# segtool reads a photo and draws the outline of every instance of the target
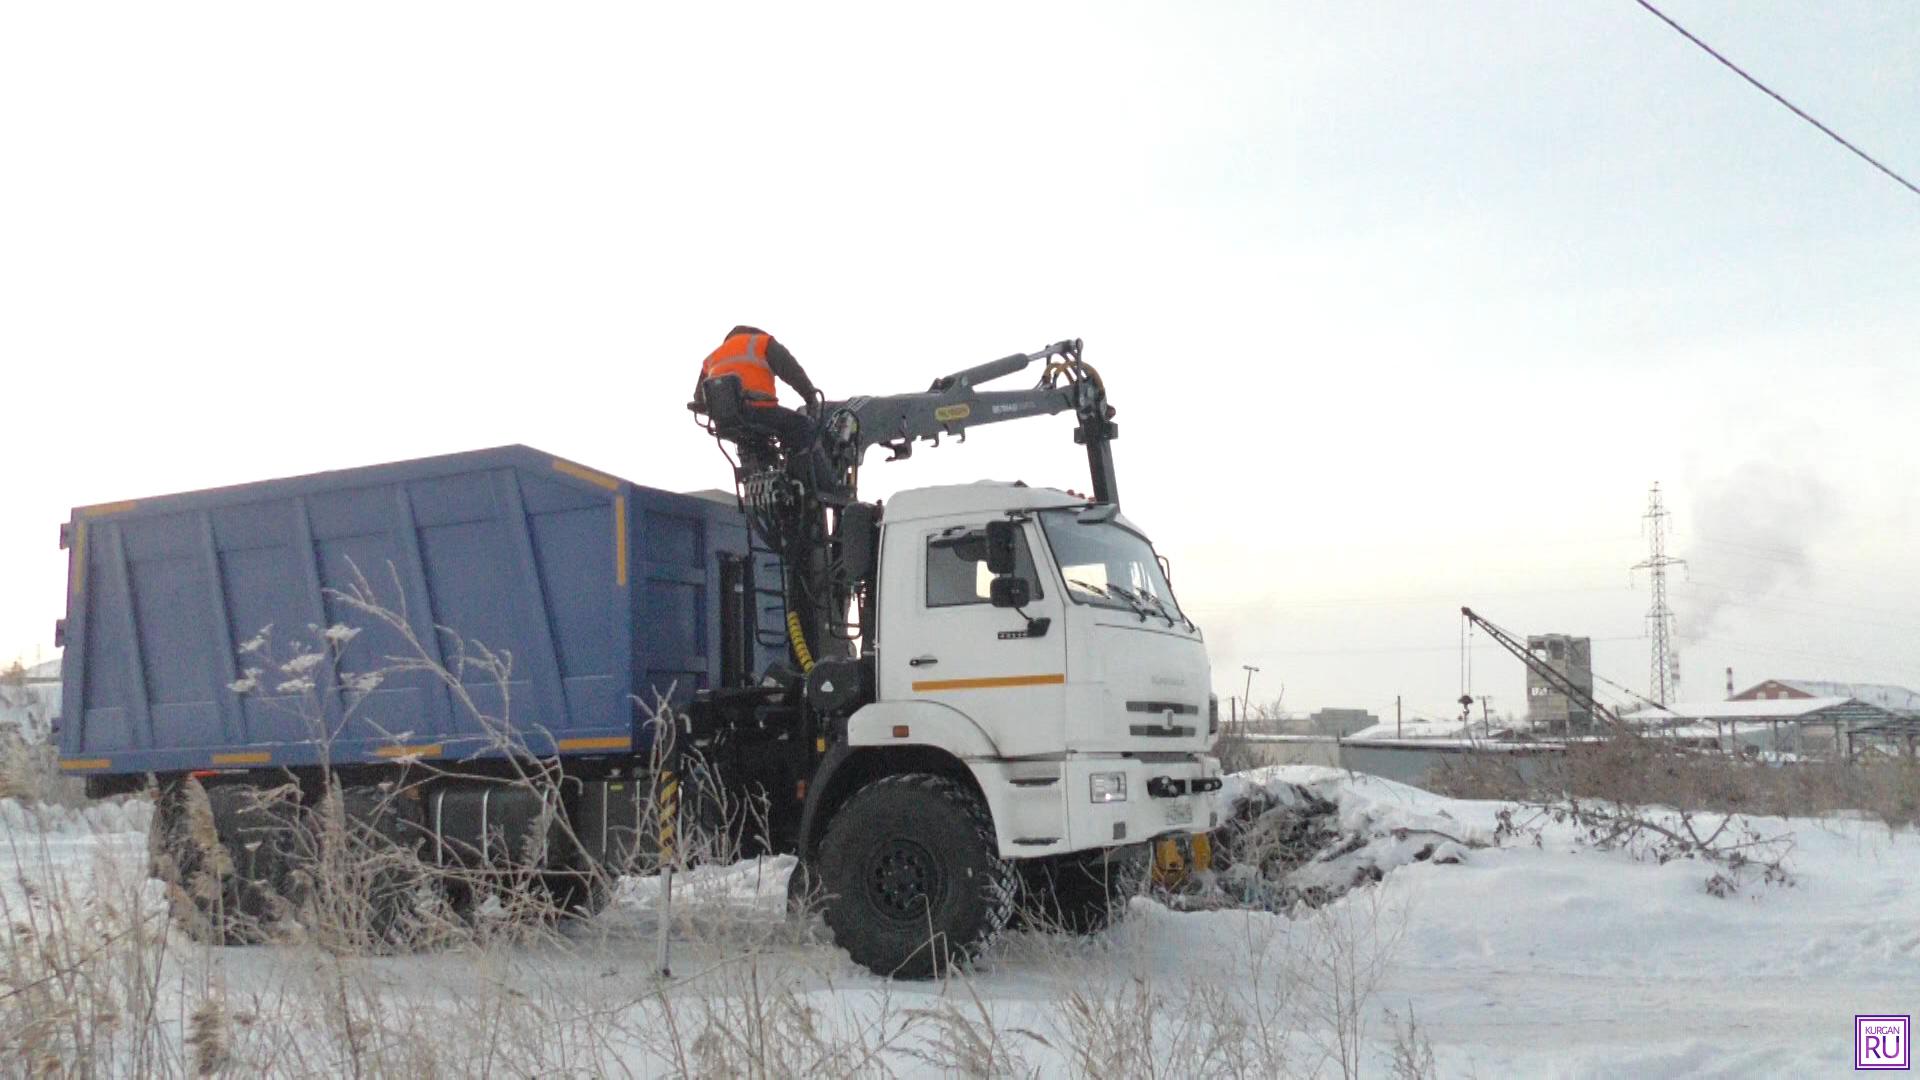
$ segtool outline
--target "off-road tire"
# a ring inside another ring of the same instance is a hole
[[[298,827],[297,807],[270,800],[262,790],[246,785],[221,785],[208,790],[208,798],[233,870],[226,887],[229,938],[245,943],[257,943],[274,937],[275,924],[290,914],[291,871],[296,857],[293,830]]]
[[[195,778],[165,784],[158,792],[149,831],[150,875],[166,884],[171,920],[197,944],[228,945],[225,916],[225,881],[231,875],[230,858],[220,845],[206,791]]]
[[[190,777],[161,789],[149,830],[150,873],[167,884],[172,918],[195,942],[212,945],[245,945],[268,940],[274,923],[287,913],[284,898],[288,886],[290,817],[261,802],[259,790],[245,785],[219,785],[209,789]]]
[[[541,876],[541,885],[555,912],[562,918],[574,920],[590,919],[602,912],[610,904],[613,893],[613,883],[604,869],[590,871],[581,869],[546,873]]]
[[[962,783],[946,777],[915,773],[884,778],[856,791],[834,814],[819,845],[815,869],[824,893],[823,914],[837,944],[859,963],[879,975],[914,979],[931,978],[974,958],[1009,923],[1019,889],[1013,865],[999,856],[992,820],[980,797]]]
[[[1022,890],[1019,906],[1019,922],[1023,929],[1084,935],[1098,934],[1125,917],[1131,897],[1141,894],[1150,871],[1150,846],[1134,845],[1122,848],[1021,861],[1018,865]]]
[[[445,905],[448,915],[463,925],[471,927],[476,922],[483,897],[480,889],[468,878],[451,874],[442,874],[437,883],[441,900]]]
[[[365,895],[357,900],[365,904],[363,926],[341,927],[352,936],[364,935],[366,940],[354,943],[378,952],[403,950],[425,942],[419,915],[424,901],[439,884],[423,856],[429,836],[421,803],[374,785],[347,786],[340,790],[341,810],[352,840],[346,857],[374,860],[365,872]]]

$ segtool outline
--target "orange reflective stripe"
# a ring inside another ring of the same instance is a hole
[[[913,692],[928,692],[952,690],[1009,688],[1046,685],[1063,685],[1065,681],[1064,673],[1031,675],[913,681],[911,685]]]

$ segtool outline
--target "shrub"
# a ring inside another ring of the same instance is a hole
[[[1883,755],[1863,755],[1858,761],[1827,760],[1772,763],[1748,757],[1686,748],[1661,739],[1625,735],[1528,758],[1538,769],[1528,777],[1510,755],[1465,755],[1434,770],[1426,785],[1435,792],[1455,797],[1522,801],[1566,797],[1636,806],[1662,806],[1684,811],[1791,817],[1860,812],[1894,827],[1920,824],[1920,761]]]

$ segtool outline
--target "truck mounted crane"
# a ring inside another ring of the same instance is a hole
[[[937,378],[926,391],[813,403],[817,437],[787,445],[755,423],[734,379],[708,383],[704,424],[734,458],[735,493],[757,539],[780,560],[790,664],[745,686],[711,688],[694,699],[683,740],[736,800],[766,799],[767,846],[799,855],[796,889],[816,889],[837,942],[875,971],[923,976],[977,952],[1019,908],[1032,922],[1084,931],[1103,927],[1145,871],[1149,841],[1217,825],[1218,762],[1205,753],[1218,720],[1201,633],[1176,604],[1165,570],[1145,536],[1120,514],[1112,443],[1119,433],[1101,378],[1072,339]],[[982,425],[1070,412],[1088,460],[1092,497],[1016,484],[973,484],[899,492],[886,506],[860,500],[857,479],[867,450],[883,446],[893,459]],[[1039,381],[1026,389],[982,389],[1039,364]]]

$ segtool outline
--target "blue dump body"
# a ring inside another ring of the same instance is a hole
[[[502,728],[535,754],[569,756],[646,752],[645,709],[657,692],[684,702],[697,689],[748,679],[781,654],[777,562],[751,549],[745,519],[731,503],[644,488],[523,445],[78,509],[62,535],[70,554],[64,702],[58,740],[65,772],[86,775],[379,762],[410,754],[447,762],[503,755]],[[340,600],[358,571],[382,606],[401,615],[419,643]],[[459,660],[462,644],[470,656],[482,646],[511,657],[504,689],[495,674]],[[456,674],[457,689],[426,669],[393,673],[393,659],[422,654]],[[235,692],[250,668],[263,668],[252,690]],[[286,662],[315,652],[325,657],[305,670]],[[264,630],[265,646],[242,652]]]

